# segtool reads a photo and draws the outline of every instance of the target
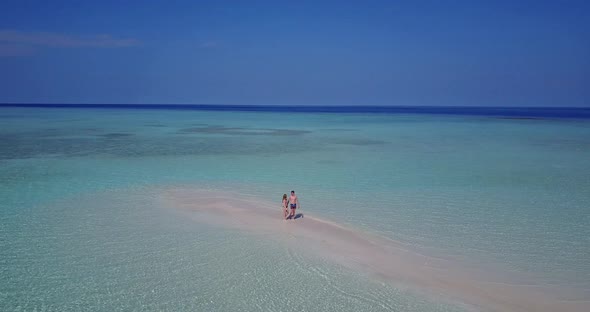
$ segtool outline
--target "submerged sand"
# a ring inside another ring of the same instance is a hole
[[[158,192],[158,198],[162,206],[173,208],[188,214],[197,221],[266,235],[270,239],[280,240],[291,247],[323,258],[348,268],[364,272],[374,277],[397,286],[435,295],[440,299],[446,299],[472,306],[478,309],[496,311],[590,311],[590,300],[583,293],[570,297],[563,297],[564,293],[571,295],[567,290],[557,292],[545,285],[525,284],[506,281],[483,269],[465,269],[457,262],[425,255],[409,248],[399,242],[315,217],[302,211],[303,216],[295,220],[282,221],[282,212],[279,205],[243,194],[223,192],[185,187],[176,187]]]

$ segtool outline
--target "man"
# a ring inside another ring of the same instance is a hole
[[[290,219],[294,219],[295,217],[295,213],[298,203],[298,199],[293,190],[292,189],[291,194],[289,200],[290,208],[290,210],[291,208],[289,217]]]

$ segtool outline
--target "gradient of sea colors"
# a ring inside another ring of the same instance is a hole
[[[548,294],[542,302],[574,311],[587,309],[590,298],[590,178],[590,125],[587,119],[574,119],[415,114],[236,112],[188,110],[27,108],[0,108],[0,310],[104,311],[125,310],[186,310],[377,311],[531,310],[531,302],[518,307],[519,294],[526,299],[529,290]],[[413,263],[448,278],[449,289],[412,275],[403,280],[394,279],[396,266],[385,266],[382,277],[378,269],[362,266],[372,255],[336,257],[323,247],[340,236],[349,237],[346,248],[378,248],[385,264],[392,259],[382,248],[417,256],[425,263]],[[480,294],[451,285],[454,280],[502,289],[525,289],[506,300],[513,305],[481,300]],[[304,218],[290,222],[281,220],[280,202],[282,194],[294,189],[298,193]],[[221,202],[228,215],[205,217],[198,210]],[[301,237],[323,228],[334,229],[303,241]],[[276,225],[267,212],[276,210]],[[369,236],[371,243],[353,245]],[[326,222],[324,227],[313,227],[314,222]],[[249,200],[236,206],[230,200]]]

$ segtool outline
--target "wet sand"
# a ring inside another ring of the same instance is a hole
[[[302,216],[295,220],[283,220],[280,205],[242,194],[181,187],[157,190],[159,205],[185,213],[196,221],[265,235],[270,239],[280,240],[291,248],[323,258],[353,270],[361,271],[377,279],[383,280],[396,286],[427,294],[442,300],[464,304],[476,310],[493,311],[590,311],[590,300],[585,293],[572,289],[555,289],[548,286],[516,282],[512,279],[504,278],[486,270],[473,268],[465,269],[462,265],[451,260],[425,255],[411,249],[396,241],[368,233],[346,226],[318,218],[306,213],[303,206]]]

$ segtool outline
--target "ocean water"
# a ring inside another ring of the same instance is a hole
[[[327,259],[306,255],[261,235],[199,223],[158,207],[155,190],[177,186],[236,191],[279,204],[281,195],[293,189],[300,195],[302,212],[400,242],[412,250],[456,263],[468,271],[493,272],[497,283],[524,284],[555,289],[564,300],[590,301],[590,121],[586,112],[519,114],[431,112],[349,112],[228,111],[145,109],[0,107],[0,311],[40,311],[187,310],[217,311],[240,310],[301,311],[455,311],[474,309],[459,298],[450,299],[421,293],[342,266]]]

